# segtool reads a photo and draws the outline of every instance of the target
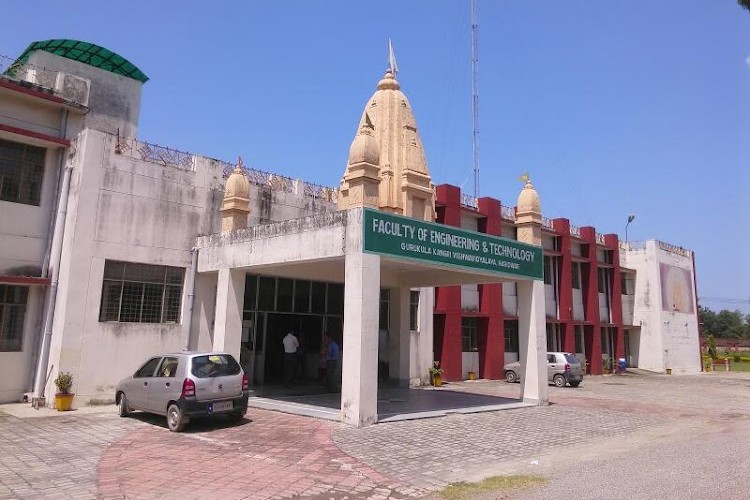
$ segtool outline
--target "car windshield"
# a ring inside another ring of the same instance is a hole
[[[211,354],[207,355],[194,357],[192,361],[191,373],[196,377],[203,378],[238,375],[241,370],[240,366],[231,355],[223,354]]]
[[[564,355],[567,362],[571,364],[580,364],[580,362],[578,358],[574,354],[566,353]]]

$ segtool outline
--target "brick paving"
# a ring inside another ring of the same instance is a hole
[[[97,470],[100,498],[243,498],[258,499],[300,496],[334,498],[354,495],[360,497],[404,498],[424,495],[424,491],[393,480],[340,450],[331,439],[331,427],[341,427],[341,424],[304,417],[254,409],[247,414],[251,420],[231,426],[219,421],[194,422],[186,433],[174,434],[159,425],[151,425],[138,429],[113,443],[102,456]],[[142,417],[151,422],[152,417]]]
[[[81,417],[72,412],[65,417],[17,418],[3,413],[0,406],[0,498],[61,498],[92,499],[98,497],[96,470],[101,455],[112,440],[138,427],[139,423],[134,420],[121,420],[112,415],[100,414]]]
[[[394,422],[358,429],[333,422],[251,408],[246,421],[237,426],[221,420],[193,422],[186,432],[178,434],[168,432],[162,418],[140,414],[128,419],[117,418],[115,407],[101,409],[102,413],[73,412],[53,417],[21,418],[6,415],[0,405],[0,498],[288,498],[296,496],[320,499],[403,499],[423,497],[453,481],[478,479],[484,476],[525,472],[539,457],[543,463],[534,470],[542,474],[554,474],[554,464],[545,469],[548,457],[565,457],[563,461],[592,460],[619,452],[645,449],[652,438],[664,439],[679,432],[685,438],[727,422],[740,430],[750,414],[750,376],[740,374],[673,377],[655,376],[589,377],[579,389],[549,387],[552,406],[470,414],[453,414],[438,418]],[[476,381],[448,385],[444,390],[517,398],[520,386],[501,382]]]
[[[556,448],[581,444],[593,440],[624,435],[661,422],[650,415],[628,414],[606,410],[592,410],[555,405],[541,408],[522,408],[514,410],[464,415],[451,415],[442,418],[397,422],[360,429],[341,427],[334,430],[334,441],[345,452],[360,459],[375,469],[420,488],[433,489],[443,487],[452,482],[463,480],[474,470],[485,468],[503,461],[536,456]]]

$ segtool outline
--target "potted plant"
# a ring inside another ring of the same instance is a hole
[[[68,372],[60,372],[54,381],[57,389],[57,392],[55,396],[55,408],[59,411],[70,411],[74,394],[70,392],[73,382],[73,376]]]
[[[440,366],[440,361],[434,361],[433,366],[429,369],[429,373],[431,378],[432,385],[437,387],[442,385],[442,376],[443,370]]]

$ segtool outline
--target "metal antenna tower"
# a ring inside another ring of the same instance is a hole
[[[473,138],[472,142],[473,158],[474,188],[474,196],[476,200],[479,196],[479,100],[478,77],[478,64],[479,60],[478,49],[478,19],[477,0],[471,0],[471,19],[472,41],[472,104]]]

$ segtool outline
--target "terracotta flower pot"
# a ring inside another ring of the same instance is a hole
[[[437,387],[442,385],[442,378],[441,374],[435,374],[433,375],[432,376],[432,385]]]

